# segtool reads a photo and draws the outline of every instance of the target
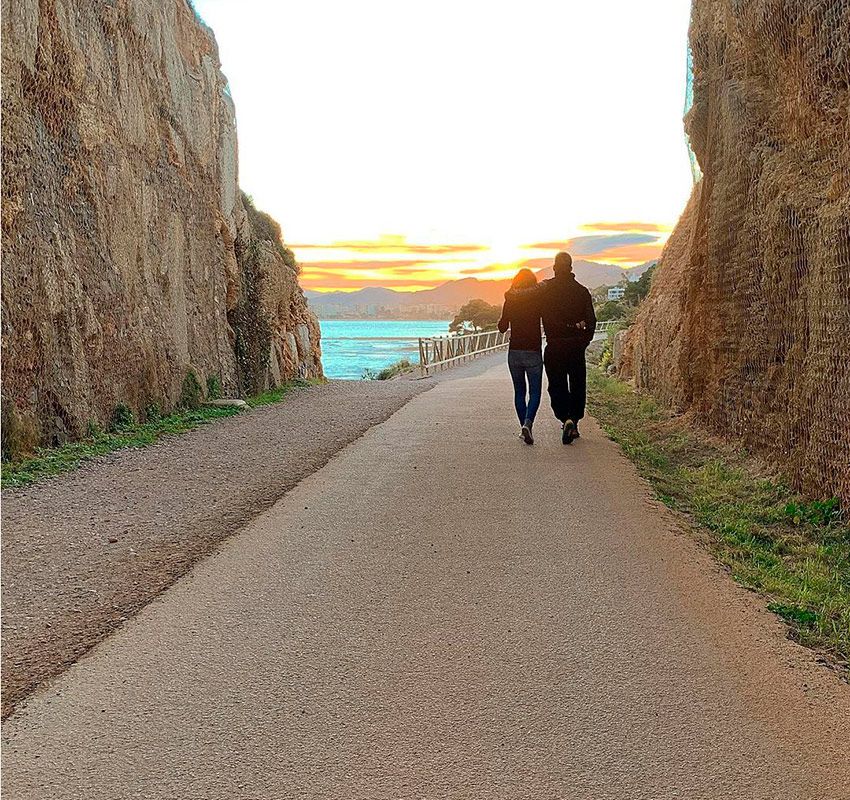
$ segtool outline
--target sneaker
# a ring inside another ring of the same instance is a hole
[[[578,422],[575,422],[572,434],[572,438],[575,439],[580,438],[580,434],[578,426]]]
[[[573,438],[573,433],[575,429],[575,423],[569,419],[563,423],[562,434],[562,444],[567,445],[572,444]]]
[[[521,436],[524,441],[527,445],[533,445],[534,441],[532,433],[532,427],[530,423],[526,423],[526,424],[522,426],[521,432]]]

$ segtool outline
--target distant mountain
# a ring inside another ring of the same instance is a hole
[[[390,306],[399,305],[399,301],[404,299],[404,295],[409,294],[381,287],[369,287],[353,292],[332,292],[326,293],[309,290],[305,291],[305,295],[311,302],[318,301],[343,305],[368,304],[377,304]]]
[[[334,292],[326,293],[309,290],[305,292],[311,306],[319,316],[376,316],[394,312],[409,313],[415,308],[429,309],[429,313],[446,315],[455,313],[462,305],[472,299],[479,298],[493,304],[501,304],[505,292],[510,284],[510,280],[486,280],[470,277],[444,283],[431,289],[408,292],[403,292],[380,287],[371,287],[351,292]],[[576,260],[573,267],[577,280],[588,288],[593,289],[603,285],[615,285],[625,277],[635,281],[654,261],[628,270],[613,265]],[[552,267],[548,266],[534,271],[540,280],[552,277]]]

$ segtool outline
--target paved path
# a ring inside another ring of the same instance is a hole
[[[836,800],[850,796],[850,692],[784,635],[758,600],[734,585],[649,497],[630,467],[591,424],[575,447],[563,448],[544,412],[538,426],[539,443],[531,449],[514,439],[505,370],[502,366],[477,377],[440,383],[338,454],[24,706],[4,726],[4,798],[182,798],[493,798],[594,800],[633,798]]]
[[[39,685],[62,671],[219,545],[372,426],[383,421],[425,387],[427,382],[381,381],[335,381],[325,385],[293,390],[282,402],[250,411],[140,449],[125,449],[87,463],[71,473],[23,489],[3,490],[2,585],[2,686],[3,716]]]

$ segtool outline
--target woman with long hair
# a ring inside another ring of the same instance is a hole
[[[541,400],[543,367],[540,306],[540,295],[536,291],[519,295],[508,293],[498,325],[499,331],[504,332],[510,329],[510,340],[508,356],[508,365],[514,388],[514,404],[521,428],[520,435],[528,446],[534,443],[532,428]],[[531,288],[537,284],[536,276],[530,269],[521,269],[512,281],[511,290],[521,290]]]

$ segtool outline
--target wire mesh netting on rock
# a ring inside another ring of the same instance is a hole
[[[835,495],[850,503],[850,108],[850,0],[694,0],[690,36],[693,76],[693,103],[686,116],[686,130],[702,174],[688,206],[661,259],[652,290],[629,337],[622,368],[641,385],[678,408],[692,411],[708,426],[773,459],[797,486],[816,496]]]

